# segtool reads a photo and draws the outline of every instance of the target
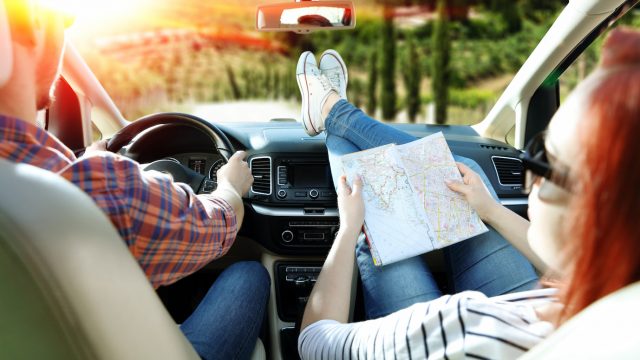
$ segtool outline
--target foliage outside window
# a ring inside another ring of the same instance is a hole
[[[295,66],[299,54],[306,49],[318,54],[329,48],[339,51],[349,67],[349,99],[377,118],[395,122],[433,122],[433,82],[441,69],[435,65],[434,31],[437,23],[436,1],[391,1],[356,0],[357,26],[355,30],[323,32],[306,35],[287,33],[259,33],[255,31],[255,7],[260,0],[240,0],[234,3],[159,0],[150,3],[144,14],[135,14],[137,21],[93,31],[85,31],[81,24],[71,31],[73,40],[127,119],[161,111],[190,111],[204,104],[236,104],[238,117],[252,110],[253,101],[291,107],[299,107],[299,92],[295,78]],[[482,120],[522,64],[556,18],[563,5],[563,1],[521,0],[447,0],[450,74],[444,85],[446,95],[447,124],[473,124]]]

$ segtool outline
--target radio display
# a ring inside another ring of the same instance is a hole
[[[296,188],[312,187],[327,188],[331,187],[330,167],[326,165],[302,165],[293,167],[292,186]]]

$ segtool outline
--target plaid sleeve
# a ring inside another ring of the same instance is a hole
[[[211,195],[197,195],[186,185],[173,182],[168,176],[157,172],[143,172],[138,164],[126,158],[111,154],[101,154],[80,159],[60,174],[84,190],[108,216],[155,288],[170,284],[198,270],[212,260],[223,256],[231,246],[238,230],[235,213],[227,202]]]

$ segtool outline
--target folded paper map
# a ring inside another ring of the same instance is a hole
[[[418,255],[456,243],[488,231],[477,214],[463,197],[449,189],[444,180],[463,181],[443,134],[440,132],[403,145],[392,144],[346,155],[341,158],[343,169],[350,184],[356,175],[361,176],[363,183],[363,196],[365,204],[365,222],[364,229],[371,251],[375,265],[382,266]]]

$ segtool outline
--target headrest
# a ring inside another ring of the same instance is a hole
[[[13,58],[12,43],[7,12],[5,6],[4,1],[0,0],[0,88],[4,86],[7,83],[11,76],[13,68]]]

